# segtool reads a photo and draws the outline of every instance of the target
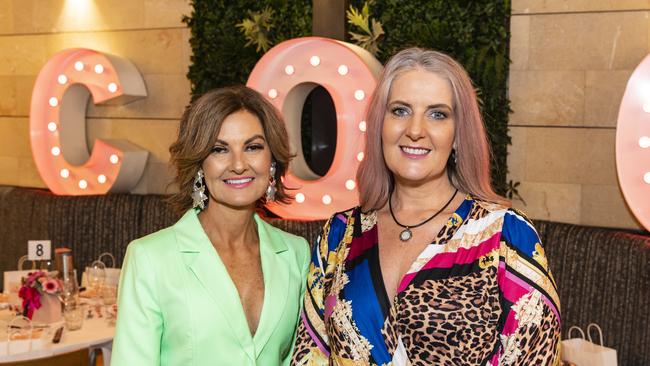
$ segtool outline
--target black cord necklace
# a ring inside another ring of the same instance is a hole
[[[405,229],[400,232],[399,239],[404,242],[405,242],[411,239],[413,235],[410,229],[419,227],[429,222],[447,208],[453,200],[458,192],[457,188],[454,193],[447,203],[443,207],[430,217],[418,224],[414,225],[404,225],[397,220],[394,214],[392,207],[392,191],[389,197],[389,210],[392,218],[396,224]]]

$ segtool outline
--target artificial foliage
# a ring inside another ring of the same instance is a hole
[[[346,13],[347,23],[353,28],[359,29],[361,33],[353,31],[349,31],[349,35],[352,41],[361,47],[365,49],[375,56],[379,53],[379,43],[384,33],[381,23],[370,17],[370,3],[366,1],[360,11],[353,6],[350,6]]]
[[[443,51],[458,60],[468,71],[477,89],[493,153],[492,177],[494,186],[500,194],[512,196],[513,190],[516,198],[516,184],[506,182],[507,169],[506,165],[507,147],[510,142],[507,124],[509,109],[507,90],[509,40],[510,0],[376,0],[368,2],[361,0],[350,0],[349,7],[362,10],[367,3],[370,11],[365,18],[370,26],[374,20],[384,33],[374,42],[365,42],[376,46],[376,57],[383,63],[392,55],[405,47],[416,46]],[[255,32],[245,37],[242,25],[268,8],[274,11],[261,29],[270,46],[288,39],[311,35],[312,3],[307,0],[250,0],[238,1],[192,0],[194,12],[184,20],[191,29],[192,63],[188,73],[194,97],[216,87],[246,82],[250,72],[263,53],[259,43],[255,44]],[[359,28],[348,24],[348,31],[358,34]],[[355,44],[355,38],[347,40]],[[248,22],[249,28],[255,25]]]
[[[237,25],[243,32],[245,37],[248,41],[245,46],[256,45],[256,51],[259,52],[261,51],[266,52],[271,46],[273,42],[269,39],[269,35],[273,26],[272,18],[275,12],[269,7],[266,8],[258,12],[249,12],[250,17],[245,19]]]
[[[272,13],[268,18],[258,19],[263,21],[262,33],[271,47],[285,40],[311,35],[312,13],[311,0],[239,0],[235,1],[213,0],[192,0],[193,11],[190,16],[184,17],[184,22],[190,27],[191,33],[190,43],[192,49],[191,64],[187,75],[191,83],[192,95],[196,97],[216,87],[238,84],[245,84],[251,71],[264,52],[242,32],[242,28],[250,24],[247,20],[255,21],[255,16],[263,13],[266,8],[271,9]],[[251,32],[251,36],[256,36],[256,32]]]

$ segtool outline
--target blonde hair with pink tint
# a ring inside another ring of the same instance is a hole
[[[370,103],[367,115],[367,140],[364,159],[361,163],[357,173],[360,203],[364,211],[382,208],[386,204],[394,185],[393,173],[387,167],[383,154],[381,136],[390,91],[393,81],[402,74],[409,71],[419,69],[431,72],[449,81],[453,92],[453,109],[455,124],[455,139],[456,163],[453,168],[447,168],[451,183],[458,189],[480,199],[510,206],[509,201],[495,193],[491,185],[490,176],[490,151],[485,128],[480,112],[475,90],[465,69],[456,61],[447,55],[440,52],[416,48],[408,48],[394,55],[386,64]]]

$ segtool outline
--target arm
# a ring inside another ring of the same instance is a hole
[[[134,365],[160,365],[160,348],[163,325],[163,319],[158,303],[158,298],[155,275],[143,242],[134,241],[128,247],[120,279],[118,301],[118,314],[111,362],[111,366]]]
[[[498,278],[500,288],[503,313],[501,320],[502,326],[500,336],[501,346],[498,355],[499,365],[557,365],[560,361],[560,308],[556,285],[548,266],[548,262],[536,230],[524,215],[510,209],[505,215],[501,240],[499,273]]]
[[[329,347],[324,320],[324,297],[327,285],[326,280],[332,277],[332,266],[328,265],[329,254],[333,252],[328,244],[336,242],[337,230],[331,231],[333,219],[332,217],[324,226],[314,245],[308,269],[305,293],[303,303],[303,308],[300,313],[296,341],[291,362],[292,365],[329,365]]]

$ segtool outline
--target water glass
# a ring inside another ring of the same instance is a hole
[[[66,328],[70,331],[78,330],[81,329],[85,315],[85,310],[83,306],[77,303],[69,303],[64,305],[63,316]]]
[[[108,285],[109,284],[104,284],[101,289],[101,295],[102,301],[104,305],[112,305],[116,303],[117,297],[117,287]]]

